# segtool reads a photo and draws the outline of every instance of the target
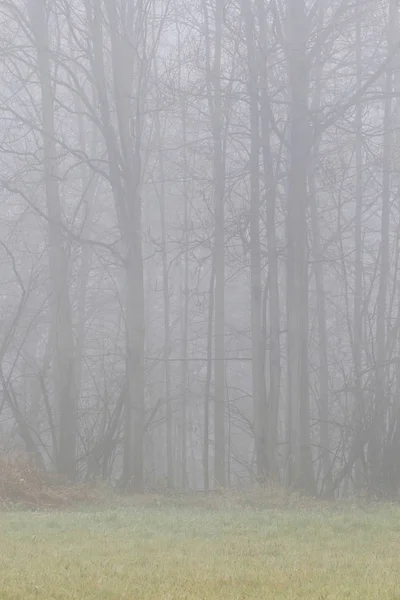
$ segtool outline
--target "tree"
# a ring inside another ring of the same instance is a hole
[[[262,295],[261,272],[260,229],[260,180],[259,163],[260,143],[258,85],[258,73],[254,45],[254,21],[248,2],[243,2],[243,15],[247,48],[248,70],[248,78],[247,83],[250,106],[250,129],[251,139],[250,162],[250,233],[251,277],[251,310],[252,388],[254,407],[254,423],[257,466],[257,476],[261,481],[265,481],[267,473],[266,436],[266,406],[264,365],[262,361],[263,352],[262,327]]]
[[[71,311],[67,277],[68,265],[64,245],[62,215],[59,191],[57,166],[58,158],[55,141],[54,118],[54,104],[50,58],[51,54],[44,3],[40,0],[30,0],[28,7],[30,20],[36,46],[39,82],[41,94],[43,150],[43,164],[49,235],[49,255],[50,269],[53,287],[52,311],[55,359],[54,364],[54,386],[58,403],[58,446],[56,452],[56,461],[58,472],[71,480],[75,479],[76,469],[77,419],[76,415],[77,407],[74,347]]]
[[[306,50],[308,41],[306,8],[303,1],[288,0],[286,4],[288,23],[288,62],[291,97],[290,133],[289,148],[290,157],[287,210],[287,309],[288,331],[288,374],[289,412],[288,423],[290,460],[289,465],[289,484],[314,492],[314,478],[311,459],[309,419],[308,362],[308,277],[307,242],[307,175],[311,141],[308,119],[309,70]]]

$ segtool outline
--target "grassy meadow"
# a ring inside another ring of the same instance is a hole
[[[0,600],[204,600],[353,599],[393,600],[400,597],[400,508],[329,510],[307,509],[263,510],[228,508],[212,511],[199,508],[147,507],[102,510],[98,512],[0,512]]]

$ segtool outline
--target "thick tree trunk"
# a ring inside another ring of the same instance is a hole
[[[59,192],[57,166],[58,161],[55,141],[54,118],[54,105],[51,75],[49,40],[44,0],[29,0],[29,15],[36,46],[39,78],[42,98],[42,114],[43,160],[48,222],[50,271],[52,284],[52,307],[54,326],[54,352],[53,375],[58,417],[58,447],[56,451],[56,461],[58,473],[73,481],[76,476],[77,424],[76,408],[77,398],[75,377],[74,344],[70,301],[67,276],[67,259],[63,241],[62,209]]]
[[[267,442],[266,437],[266,400],[265,377],[265,366],[263,362],[262,317],[261,253],[260,248],[260,181],[259,162],[260,144],[258,83],[257,68],[254,45],[254,22],[250,4],[243,0],[242,7],[246,39],[248,66],[248,78],[247,83],[250,105],[250,121],[251,139],[250,162],[250,233],[251,237],[250,248],[251,270],[251,320],[252,374],[252,388],[254,408],[254,423],[257,472],[257,476],[260,481],[265,481],[268,473]]]
[[[203,1],[203,10],[206,40],[207,88],[208,104],[211,120],[213,139],[213,184],[214,206],[214,227],[213,270],[215,274],[215,356],[214,367],[215,381],[214,426],[215,445],[214,456],[214,475],[215,487],[224,487],[226,478],[225,467],[225,242],[225,197],[225,163],[223,153],[223,141],[222,136],[223,124],[221,78],[221,65],[223,22],[224,0],[220,0],[215,5],[214,21],[215,25],[214,50],[213,61],[211,57],[211,40],[208,9],[207,5]]]
[[[290,154],[287,209],[287,305],[288,331],[288,398],[290,419],[288,424],[289,442],[289,482],[291,486],[315,494],[315,481],[312,464],[310,440],[308,365],[308,277],[307,244],[307,209],[308,201],[307,178],[310,144],[310,135],[308,121],[308,99],[309,69],[306,52],[307,38],[307,27],[304,0],[287,0],[288,18],[288,44],[289,78],[291,93],[291,115],[289,149]]]
[[[320,148],[320,140],[316,139],[313,149],[308,178],[312,229],[312,247],[314,262],[313,266],[315,279],[316,291],[318,326],[319,383],[319,419],[320,441],[323,475],[322,491],[332,488],[332,469],[330,451],[329,413],[329,380],[328,347],[327,317],[324,278],[324,256],[321,241],[318,210],[318,203],[316,179],[316,173]],[[321,76],[322,66],[320,53],[317,58],[315,88],[312,109],[315,114],[320,110],[321,98]],[[321,7],[319,17],[319,27],[322,32],[324,17],[324,7]]]
[[[145,417],[144,362],[145,318],[144,281],[142,247],[142,203],[139,191],[142,167],[141,162],[142,101],[141,90],[144,74],[141,70],[134,81],[134,67],[137,49],[132,50],[139,37],[139,29],[143,24],[142,8],[128,18],[126,23],[121,23],[115,4],[108,0],[105,4],[108,18],[111,43],[113,98],[115,106],[117,126],[113,125],[108,97],[108,85],[104,60],[103,15],[99,3],[95,2],[92,7],[86,5],[93,41],[93,67],[100,107],[102,130],[106,144],[111,185],[125,254],[126,312],[126,364],[127,394],[125,406],[123,467],[122,484],[136,491],[142,491],[144,480],[143,449]],[[136,105],[132,99],[134,83],[137,87]],[[123,69],[127,64],[131,65],[130,70]]]
[[[382,454],[384,442],[385,416],[387,407],[385,377],[386,343],[386,312],[389,269],[389,232],[390,212],[392,148],[393,144],[392,119],[393,68],[389,66],[386,76],[386,80],[383,92],[385,97],[383,148],[382,201],[380,241],[379,253],[380,255],[379,284],[377,303],[376,338],[375,392],[375,403],[374,412],[376,416],[372,438],[368,446],[368,454],[370,470],[370,483],[373,491],[378,492],[387,482],[383,481],[382,460]],[[395,29],[395,18],[396,8],[392,0],[390,4],[388,27],[388,55],[390,56],[393,52]]]
[[[79,398],[81,390],[85,340],[85,333],[87,302],[87,290],[89,279],[93,250],[90,244],[84,244],[82,248],[82,258],[79,276],[79,284],[77,304],[77,311],[78,315],[77,322],[76,339],[75,366],[77,393]],[[82,238],[90,239],[90,229],[92,224],[95,200],[99,177],[97,173],[92,173],[86,164],[82,164],[81,169],[81,183],[84,196],[82,199],[85,210],[84,224],[81,230]],[[75,105],[78,116],[78,125],[80,146],[83,152],[87,151],[86,145],[85,124],[83,115],[84,109],[77,94],[75,100]],[[96,156],[97,146],[97,129],[93,128],[91,148],[91,156]]]

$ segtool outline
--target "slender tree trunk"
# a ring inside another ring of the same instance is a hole
[[[141,237],[140,239],[138,231],[132,234],[131,244],[128,251],[127,268],[127,293],[126,297],[127,309],[126,319],[127,323],[126,366],[128,389],[128,396],[125,417],[125,437],[124,457],[125,461],[123,479],[133,490],[139,492],[143,491],[144,475],[144,457],[143,452],[145,413],[144,398],[144,343],[145,339],[144,320],[144,287]],[[141,208],[136,206],[134,222],[141,223]]]
[[[215,397],[214,426],[215,440],[214,471],[215,487],[225,487],[225,251],[224,210],[225,167],[223,158],[222,137],[222,111],[221,88],[221,54],[223,15],[224,2],[220,0],[216,5],[215,22],[216,26],[214,64],[212,77],[214,94],[213,101],[214,170],[215,238],[214,244],[215,248],[214,256],[215,262],[215,365],[214,369],[215,377]]]
[[[355,152],[356,168],[356,202],[355,225],[355,276],[354,299],[353,330],[353,355],[355,382],[355,407],[354,414],[356,431],[361,430],[363,426],[363,412],[362,373],[362,297],[363,293],[362,278],[362,224],[363,202],[363,180],[362,171],[363,167],[362,144],[362,107],[360,99],[356,106],[356,116],[355,120],[356,134]],[[356,71],[357,89],[361,89],[362,81],[361,12],[362,0],[357,0],[356,9]],[[356,486],[360,486],[361,472],[361,465],[358,457],[355,461],[355,476]],[[358,443],[354,440],[354,444]]]
[[[214,259],[212,262],[212,270],[210,278],[208,314],[207,337],[207,356],[206,377],[204,401],[204,418],[203,441],[203,460],[204,482],[204,490],[208,491],[210,486],[209,465],[209,417],[210,395],[212,372],[212,342],[213,326],[214,304]]]
[[[271,107],[268,92],[268,71],[267,58],[268,54],[266,25],[267,19],[264,0],[258,0],[257,4],[258,10],[260,49],[260,82],[261,92],[260,96],[261,106],[260,114],[261,120],[263,165],[266,190],[266,224],[268,259],[269,302],[269,379],[268,417],[267,452],[269,477],[274,479],[278,478],[278,468],[276,462],[276,452],[281,376],[280,318],[279,278],[276,227],[276,186],[270,142],[270,121]]]
[[[159,200],[161,224],[162,261],[163,273],[164,320],[164,356],[165,384],[164,388],[166,412],[166,437],[167,471],[167,487],[172,490],[174,486],[173,460],[172,449],[172,417],[171,394],[171,373],[170,352],[171,348],[170,333],[170,293],[168,263],[168,252],[166,232],[166,210],[165,187],[165,173],[163,152],[160,151],[158,156],[161,182],[160,187]],[[161,137],[159,117],[159,113],[157,113],[156,118],[159,142],[161,148]]]
[[[188,328],[189,306],[189,258],[188,254],[189,248],[189,229],[188,206],[188,199],[185,195],[184,200],[184,254],[183,275],[181,285],[181,351],[182,355],[181,366],[181,460],[181,487],[186,492],[188,484],[187,461],[187,441],[188,419]]]
[[[225,221],[224,208],[225,198],[225,163],[223,153],[222,130],[223,125],[221,79],[221,65],[223,22],[224,0],[215,3],[214,21],[215,25],[214,50],[213,61],[210,53],[211,41],[207,3],[203,1],[203,9],[206,43],[207,87],[208,103],[211,119],[213,139],[213,179],[215,232],[214,232],[213,267],[215,275],[215,359],[214,363],[215,383],[214,428],[215,443],[214,450],[214,473],[215,487],[225,487],[225,467],[225,243],[225,233],[224,229]]]
[[[396,494],[398,494],[400,479],[400,406],[400,361],[397,361],[396,368],[396,384],[393,413],[394,413],[395,424],[392,443],[393,453],[396,457],[393,461],[394,476],[393,487]],[[400,157],[400,60],[398,57],[394,66],[394,89],[396,96],[394,118],[394,126],[395,132],[393,141],[395,150],[394,157]],[[400,345],[400,281],[398,281],[396,293],[398,305],[397,330],[396,334],[397,342],[396,348],[399,349]],[[397,42],[400,38],[399,9],[395,2],[393,20],[396,31]],[[399,198],[400,186],[400,177],[397,175],[395,179],[395,184],[397,195]]]

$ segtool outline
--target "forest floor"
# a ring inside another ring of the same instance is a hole
[[[217,600],[341,599],[386,600],[400,598],[400,509],[396,507],[340,509],[248,509],[228,508],[216,510],[183,507],[163,506],[60,512],[7,511],[0,514],[0,600]]]

